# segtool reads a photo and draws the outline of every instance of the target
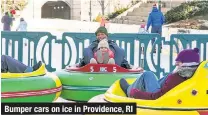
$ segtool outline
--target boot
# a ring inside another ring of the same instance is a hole
[[[127,90],[129,86],[128,82],[123,78],[121,78],[119,82],[120,84],[120,86],[123,91],[126,95],[127,97],[128,95],[127,94]]]
[[[93,58],[90,59],[90,64],[97,64],[97,61]]]
[[[38,63],[33,66],[33,71],[35,71],[39,69],[41,67],[42,63],[40,60]]]
[[[108,62],[108,64],[115,64],[115,60],[112,58],[110,58]]]

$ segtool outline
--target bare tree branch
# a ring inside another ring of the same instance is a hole
[[[97,0],[99,3],[101,7],[102,13],[103,16],[105,14],[105,10],[106,8],[109,4],[110,3],[109,0],[108,1],[107,5],[105,7],[105,0]]]
[[[104,8],[105,10],[106,8],[109,4],[109,0],[107,4]]]
[[[97,0],[101,6],[102,6],[102,5],[101,1]]]

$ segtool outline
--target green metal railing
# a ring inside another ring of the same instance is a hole
[[[26,62],[28,66],[31,66],[31,63],[35,64],[38,61],[43,61],[46,65],[47,71],[54,71],[57,69],[62,69],[66,66],[70,64],[78,63],[80,58],[82,58],[83,48],[87,47],[92,41],[96,39],[95,33],[63,33],[62,39],[56,39],[56,36],[51,35],[51,33],[47,32],[2,32],[1,43],[2,41],[1,48],[1,54],[9,55],[9,51],[12,57],[16,57],[19,61]],[[162,36],[161,38],[159,34],[124,34],[119,33],[115,34],[109,34],[109,38],[115,41],[120,47],[124,49],[128,60],[132,64],[142,66],[146,70],[154,71],[156,75],[160,76],[161,74],[165,75],[170,72],[175,68],[174,64],[173,64],[175,56],[180,50],[188,48],[192,48],[196,47],[200,49],[201,60],[208,60],[208,50],[207,52],[208,45],[208,34],[174,34],[170,36],[170,40],[166,41]],[[165,53],[168,57],[168,64],[169,70],[166,70],[167,67],[162,64],[165,59],[163,54]],[[59,68],[53,65],[52,60],[55,60],[56,63],[60,63],[61,67]],[[151,38],[157,38],[153,46],[151,44]],[[157,52],[156,54],[152,53],[154,48],[156,48]],[[57,55],[61,55],[61,59],[55,59]],[[27,47],[25,46],[24,39],[26,39],[27,43]],[[56,46],[60,46],[60,49],[56,48],[51,48]],[[32,42],[35,45],[31,45]],[[28,49],[26,53],[25,49]]]
[[[56,37],[51,35],[51,33],[47,32],[1,32],[1,53],[2,55],[3,44],[3,40],[5,40],[5,53],[3,54],[8,55],[9,53],[9,47],[11,47],[12,57],[15,57],[15,55],[18,55],[17,58],[19,61],[23,62],[23,59],[26,60],[27,60],[28,64],[26,65],[31,66],[33,61],[33,63],[37,63],[37,53],[36,51],[39,46],[38,45],[40,42],[41,38],[45,36],[48,37],[44,43],[42,47],[43,47],[41,51],[39,53],[41,57],[41,61],[43,61],[43,63],[49,63],[47,64],[46,64],[46,68],[50,71],[55,71],[55,67],[54,69],[51,64],[52,52],[52,40],[56,38]],[[46,44],[48,44],[49,47],[48,54],[47,54],[49,59],[48,60],[47,58],[48,62],[44,61],[46,60],[43,54]],[[23,39],[27,39],[28,41],[28,52],[23,52],[24,46]],[[31,58],[31,55],[28,55],[27,59],[26,59],[22,56],[25,54],[32,54],[31,53],[31,50],[35,50],[32,53],[34,56],[34,58]],[[34,43],[34,47],[30,45],[32,44],[29,43]],[[18,48],[17,52],[15,52],[15,48]],[[14,43],[17,42],[17,44]]]

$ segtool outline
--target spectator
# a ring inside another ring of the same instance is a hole
[[[3,17],[2,17],[1,21],[3,24],[3,31],[11,31],[11,25],[13,20],[12,17],[10,17],[7,11]]]
[[[140,35],[141,34],[145,33],[149,33],[145,30],[145,24],[141,24],[139,30]]]
[[[164,24],[165,20],[163,13],[159,10],[158,9],[156,4],[154,4],[153,7],[152,11],[149,15],[147,25],[147,32],[150,26],[152,26],[151,31],[151,33],[157,33],[161,35],[162,35],[162,25]],[[154,44],[155,40],[155,38],[153,38],[152,41],[152,45]]]
[[[20,18],[20,23],[17,28],[16,31],[19,31],[17,30],[22,31],[27,31],[27,24],[25,20],[23,19],[25,18]]]

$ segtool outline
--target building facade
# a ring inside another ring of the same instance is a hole
[[[88,21],[93,21],[99,14],[102,15],[102,14],[107,15],[122,7],[125,7],[130,4],[132,0],[28,0],[28,4],[27,5],[23,11],[23,13],[22,13],[24,17],[26,16],[29,18],[34,18],[38,19],[43,18],[49,18],[56,19],[54,18],[63,19],[75,20]]]

